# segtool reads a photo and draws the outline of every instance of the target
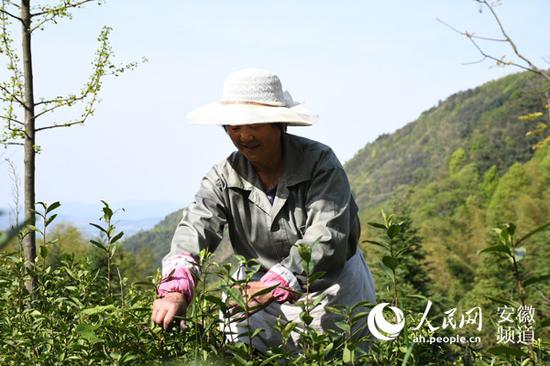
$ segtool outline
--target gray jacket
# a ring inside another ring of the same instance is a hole
[[[352,195],[348,180],[342,166],[330,148],[318,142],[289,134],[284,134],[282,138],[284,172],[278,183],[275,200],[271,205],[250,162],[238,152],[234,152],[226,159],[213,167],[203,179],[194,202],[183,210],[183,217],[177,227],[171,245],[171,252],[164,258],[163,264],[172,256],[185,252],[196,255],[204,248],[214,251],[221,240],[226,224],[234,252],[247,258],[256,258],[266,271],[278,264],[286,269],[296,277],[299,283],[304,283],[303,269],[296,245],[320,240],[313,248],[312,257],[315,264],[314,271],[327,272],[324,277],[314,282],[311,291],[324,290],[337,278],[345,263],[356,251],[360,230],[357,207]]]

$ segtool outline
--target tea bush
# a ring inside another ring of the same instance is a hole
[[[33,266],[26,266],[20,252],[0,253],[0,365],[227,365],[271,365],[276,364],[301,365],[464,365],[544,364],[549,361],[548,345],[538,338],[533,345],[519,347],[497,346],[490,349],[482,349],[475,345],[453,345],[418,343],[413,340],[420,336],[427,338],[433,334],[427,326],[416,330],[409,324],[418,324],[421,314],[411,308],[424,308],[427,298],[418,294],[407,299],[406,304],[416,304],[404,313],[404,329],[390,341],[360,338],[356,330],[358,324],[364,323],[374,304],[360,303],[352,307],[337,307],[326,309],[340,316],[333,329],[321,334],[312,328],[310,313],[320,302],[301,301],[301,322],[279,322],[276,327],[282,336],[283,344],[274,347],[265,354],[260,354],[246,343],[225,343],[218,313],[228,313],[228,299],[248,310],[247,300],[240,295],[239,287],[245,286],[259,268],[258,263],[238,257],[238,265],[247,268],[247,277],[241,281],[231,278],[232,265],[214,263],[207,252],[200,253],[201,280],[194,299],[185,317],[186,329],[175,327],[166,332],[150,321],[151,308],[160,274],[146,282],[129,283],[120,267],[121,261],[116,255],[123,233],[117,231],[112,222],[113,212],[105,201],[101,223],[94,224],[100,235],[90,243],[96,250],[95,255],[76,258],[70,255],[63,255],[53,263],[48,260],[48,249],[55,245],[55,240],[49,240],[46,231],[59,204],[42,205],[43,228],[25,228],[18,236],[19,241],[30,230],[35,230],[42,235],[40,254]],[[381,237],[369,241],[386,252],[381,260],[391,285],[389,295],[381,292],[378,299],[398,306],[406,295],[399,287],[398,274],[409,253],[406,240],[400,239],[407,225],[390,215],[383,214],[383,223],[371,223],[381,231]],[[513,231],[509,226],[499,232],[504,241],[484,252],[499,251],[513,255],[519,241],[513,239]],[[309,282],[322,274],[311,272],[311,243],[299,248]],[[294,331],[300,335],[301,352],[290,352],[283,346]],[[37,281],[37,290],[30,294],[25,285],[34,275]],[[524,297],[525,285],[518,268],[514,279],[524,287],[520,293]],[[397,323],[396,315],[388,311],[386,318],[389,322]],[[366,341],[371,345],[367,353],[360,346]],[[262,331],[249,329],[250,338]],[[10,239],[9,235],[0,240],[0,247]]]

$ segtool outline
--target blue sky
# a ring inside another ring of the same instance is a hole
[[[98,203],[101,198],[115,203],[125,201],[168,202],[178,208],[191,201],[202,177],[211,166],[229,154],[233,148],[223,130],[214,126],[194,126],[186,124],[185,114],[198,106],[218,100],[226,74],[244,67],[258,67],[275,71],[296,100],[303,101],[322,117],[318,125],[308,128],[292,128],[289,132],[306,136],[329,144],[343,162],[353,157],[354,153],[382,133],[390,133],[417,118],[419,114],[455,92],[477,86],[518,69],[496,67],[489,62],[465,66],[461,63],[479,60],[479,55],[467,40],[435,20],[440,19],[462,30],[474,31],[480,35],[497,36],[499,31],[487,12],[481,12],[473,0],[372,1],[163,1],[161,6],[150,1],[109,0],[102,6],[88,6],[74,12],[74,18],[49,27],[34,38],[36,96],[49,97],[79,90],[87,76],[101,25],[113,26],[112,44],[119,62],[138,60],[145,55],[149,62],[122,76],[106,80],[97,111],[83,127],[45,131],[37,137],[43,151],[37,159],[37,199],[47,201]],[[550,59],[550,0],[505,1],[496,9],[510,34],[524,54],[543,67],[550,67],[542,58]],[[0,151],[0,208],[13,202],[5,157],[12,159],[21,171],[23,164],[20,151],[12,148]],[[499,56],[512,53],[498,45],[486,44],[487,49]],[[72,114],[58,114],[60,121]]]

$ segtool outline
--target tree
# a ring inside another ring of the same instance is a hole
[[[102,4],[103,0],[58,0],[54,5],[44,4],[31,6],[31,0],[12,1],[2,0],[0,7],[0,53],[7,58],[7,68],[10,78],[0,83],[0,100],[4,105],[3,113],[0,117],[6,122],[0,141],[3,145],[20,145],[24,147],[24,212],[26,221],[32,226],[36,224],[35,213],[35,157],[40,148],[37,142],[37,133],[46,130],[83,124],[94,112],[104,77],[108,75],[118,75],[126,70],[136,68],[137,62],[119,66],[112,63],[113,52],[109,42],[110,28],[104,26],[98,37],[99,45],[92,63],[91,75],[78,93],[50,98],[35,98],[34,93],[32,39],[34,32],[43,30],[48,23],[56,23],[63,18],[72,18],[71,10],[81,7],[88,3]],[[67,107],[81,106],[81,114],[76,118],[43,125],[37,125],[38,119]],[[23,245],[27,266],[32,267],[36,256],[36,233],[31,230],[24,238]],[[21,48],[17,49],[14,45],[12,23],[21,25]],[[34,284],[29,284],[29,291],[33,292]],[[22,112],[23,120],[17,115]]]

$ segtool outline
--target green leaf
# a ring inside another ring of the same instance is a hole
[[[371,308],[373,304],[369,301],[365,300],[364,301],[360,301],[354,304],[351,308],[352,311],[354,311],[359,308]]]
[[[30,312],[29,315],[31,315],[33,317],[37,317],[42,315],[40,311],[36,310],[34,310]]]
[[[399,225],[393,224],[387,229],[387,235],[392,239],[401,231],[401,227]]]
[[[124,234],[124,232],[121,232],[116,235],[116,236],[111,239],[111,244],[113,244],[119,240],[120,239],[121,239]]]
[[[57,201],[53,203],[47,208],[45,213],[47,214],[56,209],[60,207],[61,205],[59,201]]]
[[[398,266],[399,262],[396,258],[389,256],[384,256],[382,259],[383,264],[390,269],[393,270]]]
[[[226,305],[219,297],[211,295],[206,295],[204,298],[209,302],[218,306],[222,311],[227,309],[225,308],[227,307]]]
[[[93,245],[99,248],[104,251],[107,251],[107,248],[101,243],[94,240],[90,240],[89,242]]]
[[[90,223],[88,224],[96,228],[107,235],[108,233],[108,231],[99,225],[98,225],[94,223]]]
[[[344,314],[344,310],[337,307],[331,306],[325,306],[325,310],[328,312],[335,314],[342,315]]]
[[[398,257],[410,250],[412,249],[410,247],[406,247],[401,249],[395,253],[395,257]]]
[[[550,318],[548,318],[544,320],[538,324],[538,328],[540,329],[542,328],[549,327],[550,325]]]
[[[48,252],[48,250],[46,246],[41,246],[40,249],[40,255],[43,259],[47,258]]]
[[[306,325],[310,325],[313,320],[313,317],[305,312],[301,312],[300,317],[300,318]]]
[[[309,274],[309,279],[310,283],[321,278],[325,276],[326,272],[322,271],[318,272],[316,272],[310,275]]]
[[[378,262],[380,266],[380,267],[385,274],[390,278],[394,277],[393,276],[393,274],[390,268],[386,266],[382,260]]]
[[[374,222],[368,222],[368,226],[369,225],[376,228],[386,230],[386,227],[382,224]]]
[[[526,355],[526,353],[522,350],[518,348],[513,348],[503,345],[499,345],[488,349],[487,351],[498,356],[514,356],[521,357]]]
[[[250,337],[252,339],[258,336],[261,332],[265,332],[266,331],[262,328],[256,328],[252,333]]]
[[[83,324],[79,324],[76,329],[76,333],[86,340],[90,343],[93,344],[97,343],[101,341],[101,339],[97,337],[95,331],[98,327],[97,325]]]
[[[51,225],[49,224],[59,215],[55,214],[49,217],[48,218],[45,224],[45,226]]]
[[[312,251],[310,246],[305,244],[302,244],[298,245],[298,252],[303,261],[307,263],[311,261],[311,253]]]
[[[543,275],[529,278],[525,280],[523,284],[524,286],[524,287],[540,282],[550,279],[550,274],[545,274],[547,275]]]
[[[408,294],[410,295],[406,295],[406,297],[420,300],[428,302],[428,298],[425,296],[418,294]]]
[[[109,204],[105,201],[104,200],[100,200],[104,206],[102,209],[104,213],[108,218],[112,217],[113,212],[110,208]]]
[[[276,288],[280,285],[277,284],[276,285],[268,287],[265,288],[254,293],[251,297],[251,299],[261,296],[265,294],[270,293]]]
[[[383,218],[383,221],[386,223],[392,219],[392,215],[387,216],[384,210],[382,208],[381,210],[381,214]]]
[[[407,350],[406,351],[405,355],[402,362],[401,366],[406,366],[409,359],[412,353],[412,351],[414,347],[415,343],[411,343]]]
[[[275,354],[263,360],[259,365],[259,366],[274,365],[279,364],[275,361],[277,361],[283,357],[283,356],[279,354]]]
[[[343,351],[343,359],[344,363],[350,363],[354,361],[354,352],[352,349],[351,350],[347,344],[346,344]]]
[[[327,345],[326,346],[324,349],[324,355],[327,356],[328,356],[333,349],[334,347],[334,342],[332,342]]]
[[[350,327],[346,322],[342,321],[339,321],[335,322],[335,324],[338,328],[346,332],[350,332],[351,328]]]
[[[365,240],[361,242],[366,243],[364,242],[381,247],[389,251],[390,249],[389,245],[377,241],[369,240]]]
[[[501,229],[493,229],[498,233],[501,243],[506,246],[510,246],[512,243],[512,238],[516,230],[516,226],[512,223],[508,223],[503,225]]]
[[[246,305],[239,291],[235,288],[228,288],[226,292],[229,297],[233,300],[234,300],[237,305],[242,309],[246,309]]]
[[[116,310],[116,307],[113,305],[105,305],[103,306],[98,306],[91,308],[83,309],[80,313],[80,314],[85,315],[94,315],[94,314],[106,312]]]
[[[516,229],[516,225],[512,223],[508,223],[504,225],[504,231],[505,231],[511,236],[513,236],[515,233]]]
[[[491,246],[483,249],[478,252],[478,254],[493,252],[501,252],[511,256],[511,253],[509,248],[501,244],[499,244],[497,245]]]
[[[518,244],[522,242],[530,237],[535,234],[550,227],[550,222],[547,223],[542,225],[536,228],[528,233],[518,240],[516,244]]]
[[[42,233],[41,230],[40,230],[34,225],[27,225],[28,230],[37,232]]]
[[[44,202],[40,201],[38,202],[36,202],[35,206],[40,206],[44,209],[42,210],[47,210],[47,206]],[[37,212],[37,214],[38,214],[43,217],[43,215],[42,215]]]

